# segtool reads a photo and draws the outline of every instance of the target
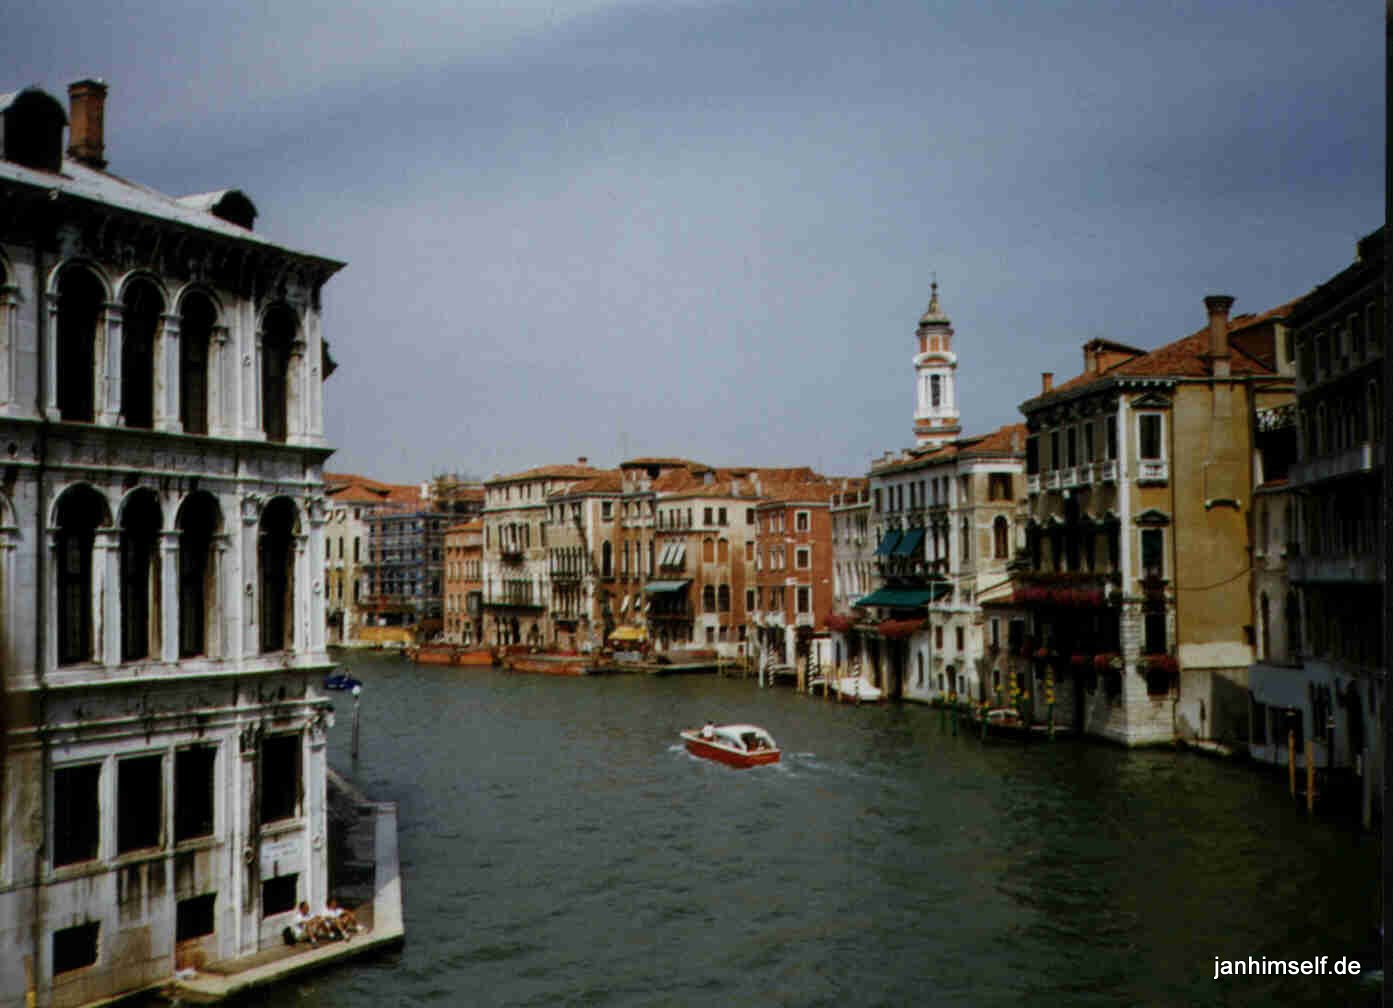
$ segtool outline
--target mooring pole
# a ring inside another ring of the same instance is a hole
[[[351,747],[351,756],[354,761],[358,760],[359,750],[360,726],[360,698],[362,690],[360,685],[355,685],[352,690],[354,702]]]

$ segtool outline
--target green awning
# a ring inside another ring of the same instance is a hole
[[[857,607],[866,607],[877,606],[893,608],[915,608],[925,605],[932,600],[943,598],[951,592],[951,585],[944,583],[934,585],[926,589],[902,589],[882,588],[856,601],[853,605]]]
[[[678,591],[686,587],[690,582],[690,578],[685,580],[652,581],[645,585],[643,590],[647,593],[668,593]]]
[[[902,533],[898,530],[893,529],[886,532],[880,541],[875,551],[874,555],[879,556],[888,556],[893,553],[900,540]]]
[[[905,532],[903,537],[895,550],[895,555],[908,557],[915,556],[919,551],[924,538],[925,530],[921,528],[914,528]]]

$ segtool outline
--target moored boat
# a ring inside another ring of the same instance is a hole
[[[494,664],[494,654],[489,648],[468,648],[460,646],[435,644],[437,645],[424,645],[408,652],[408,656],[415,664],[454,666],[485,666]]]
[[[848,678],[834,681],[833,688],[837,693],[840,699],[857,703],[872,703],[879,702],[884,699],[883,691],[862,678]]]
[[[702,728],[685,730],[680,733],[688,753],[738,768],[744,768],[780,762],[781,752],[771,735],[761,727],[748,724],[708,725]]]
[[[505,655],[503,661],[504,667],[511,671],[566,676],[580,676],[590,674],[597,663],[591,656],[537,653]]]
[[[998,707],[997,708],[975,709],[972,715],[972,724],[982,727],[984,720],[986,733],[1009,735],[1024,735],[1030,733],[1030,727],[1015,707]]]

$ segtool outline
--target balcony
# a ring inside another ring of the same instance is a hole
[[[1028,495],[1039,495],[1041,488],[1041,478],[1039,474],[1032,474],[1026,477],[1027,489]]]
[[[499,546],[498,553],[501,562],[508,564],[519,564],[523,562],[525,555],[524,551],[522,547],[509,545],[510,546]]]
[[[1078,484],[1081,486],[1089,486],[1094,483],[1096,466],[1093,464],[1085,463],[1078,468]]]
[[[1076,487],[1079,483],[1079,477],[1077,467],[1070,466],[1059,471],[1060,486],[1065,489]]]
[[[1156,484],[1168,482],[1169,477],[1168,470],[1168,462],[1164,460],[1141,460],[1138,464],[1137,483],[1142,484]]]
[[[1295,463],[1291,468],[1291,485],[1296,486],[1306,485],[1324,480],[1370,472],[1383,465],[1383,443],[1364,442],[1345,451]]]
[[[1061,489],[1061,474],[1059,470],[1053,470],[1044,474],[1043,483],[1045,491]]]
[[[695,617],[693,605],[687,604],[685,605],[670,605],[659,608],[655,607],[648,610],[647,617],[650,622],[677,621],[690,621]]]
[[[1117,463],[1115,459],[1101,462],[1095,464],[1095,480],[1100,483],[1115,483],[1117,479]]]

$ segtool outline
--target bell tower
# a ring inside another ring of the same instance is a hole
[[[961,432],[955,384],[956,356],[952,349],[953,331],[949,319],[941,312],[936,281],[931,284],[931,300],[917,327],[917,350],[914,360],[916,387],[916,403],[914,429],[917,446],[921,448],[938,448],[955,440]]]

